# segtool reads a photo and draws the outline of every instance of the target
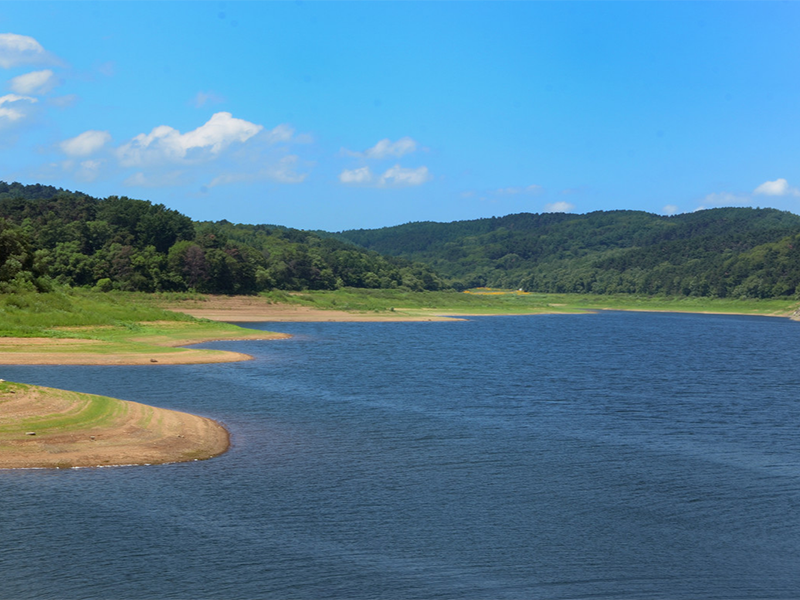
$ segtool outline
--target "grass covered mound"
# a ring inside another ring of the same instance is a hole
[[[0,364],[191,364],[247,360],[249,356],[238,353],[212,350],[180,348],[180,346],[214,340],[268,339],[287,336],[260,331],[247,330],[230,324],[201,321],[187,315],[165,310],[125,294],[106,294],[81,290],[64,290],[59,292],[17,294],[0,296]]]
[[[228,433],[220,424],[206,418],[106,397],[9,382],[0,382],[0,468],[61,468],[165,463],[206,459],[225,452],[229,444]]]

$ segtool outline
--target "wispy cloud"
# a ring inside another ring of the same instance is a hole
[[[218,186],[239,183],[247,183],[266,180],[284,184],[298,184],[303,182],[307,177],[309,173],[300,173],[296,171],[299,161],[299,157],[295,155],[289,155],[282,158],[274,164],[264,166],[256,172],[232,172],[220,174],[211,181],[206,187],[210,189]]]
[[[63,152],[69,156],[76,157],[88,156],[99,150],[111,140],[111,134],[107,131],[89,130],[73,138],[62,141],[59,146]]]
[[[669,216],[677,214],[679,210],[678,206],[674,205],[665,205],[662,209],[662,213]]]
[[[704,197],[702,201],[703,205],[720,206],[739,206],[746,205],[752,202],[752,199],[746,195],[741,195],[725,192],[721,192],[719,193],[711,193]]]
[[[58,79],[52,70],[46,69],[47,70],[35,71],[12,78],[9,83],[11,90],[19,94],[38,94],[40,95],[48,93],[59,83]]]
[[[362,185],[371,183],[373,180],[373,175],[368,166],[363,167],[350,170],[346,169],[341,172],[339,176],[339,181],[344,184],[355,185]]]
[[[346,169],[339,174],[339,182],[348,185],[361,185],[384,188],[419,186],[433,178],[427,167],[423,166],[416,168],[404,168],[399,165],[395,165],[377,177],[367,166],[350,170]]]
[[[563,213],[570,212],[575,209],[575,205],[571,203],[563,201],[558,202],[546,204],[544,208],[545,212],[550,213]]]
[[[81,162],[75,173],[75,178],[81,181],[88,182],[94,181],[98,177],[105,162],[105,160],[99,159],[89,159]]]
[[[352,156],[370,159],[379,160],[392,157],[399,158],[407,154],[413,153],[418,149],[418,145],[416,141],[409,137],[404,137],[394,142],[387,138],[381,140],[374,146],[362,152],[352,151],[342,148],[341,153],[347,156]]]
[[[123,181],[124,185],[132,187],[148,187],[152,188],[177,186],[189,184],[190,180],[187,176],[186,172],[182,170],[175,170],[153,175],[149,175],[142,172],[137,172]]]
[[[215,92],[211,91],[205,92],[201,91],[197,93],[192,102],[195,107],[200,108],[208,104],[220,104],[225,102],[225,98]]]
[[[14,94],[8,94],[0,97],[0,123],[12,123],[20,121],[27,116],[30,105],[39,102],[36,98]]]
[[[0,34],[0,67],[8,69],[26,65],[45,64],[58,64],[60,61],[54,56],[45,50],[37,40],[31,37],[12,33]]]
[[[389,169],[379,178],[378,183],[379,186],[403,187],[408,186],[417,186],[429,181],[432,177],[427,167],[422,166],[415,169],[403,168],[399,165],[396,165]]]
[[[533,195],[542,193],[545,189],[541,186],[537,185],[527,185],[529,186],[506,187],[497,189],[494,193],[501,195],[508,195],[531,194]]]

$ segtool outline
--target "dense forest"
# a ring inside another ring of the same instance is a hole
[[[103,199],[48,186],[0,183],[0,292],[23,290],[49,290],[55,285],[88,287],[103,291],[195,291],[205,293],[249,294],[272,289],[295,290],[330,290],[342,287],[400,289],[417,291],[486,286],[560,293],[634,293],[639,294],[762,298],[800,295],[800,215],[771,209],[721,208],[667,217],[639,211],[604,211],[585,214],[517,214],[504,217],[447,223],[420,222],[374,230],[355,230],[336,233],[303,231],[272,225],[241,225],[225,221],[199,222],[157,203],[114,196]]]
[[[0,183],[0,292],[31,290],[47,291],[55,284],[96,288],[102,291],[195,291],[209,293],[248,294],[270,289],[298,290],[311,289],[335,289],[345,286],[371,288],[400,288],[419,291],[440,289],[446,285],[429,267],[397,257],[387,258],[344,241],[319,236],[315,233],[274,226],[235,225],[228,222],[194,222],[183,214],[149,202],[114,196],[104,199],[48,186]]]
[[[623,293],[764,298],[800,294],[800,215],[771,209],[720,208],[666,217],[638,211],[604,211],[585,214],[517,214],[504,217],[447,223],[421,222],[374,230],[353,230],[334,234],[338,238],[384,254],[427,263],[458,289],[487,286],[560,293]]]

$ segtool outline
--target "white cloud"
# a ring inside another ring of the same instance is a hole
[[[417,142],[411,138],[406,136],[392,143],[388,138],[379,141],[376,145],[362,152],[355,152],[342,148],[342,154],[346,155],[378,160],[390,157],[394,157],[398,158],[417,150]]]
[[[790,187],[786,179],[780,178],[774,181],[768,181],[760,185],[754,190],[753,194],[756,195],[781,196],[785,196],[789,195],[794,196],[800,196],[800,190],[795,187]]]
[[[64,153],[70,156],[76,157],[81,156],[87,156],[101,149],[107,143],[111,140],[111,135],[108,131],[89,130],[73,138],[62,141],[59,146]]]
[[[182,162],[190,159],[189,153],[205,152],[215,157],[232,144],[237,142],[242,143],[259,133],[264,127],[241,119],[233,118],[229,112],[220,112],[213,115],[208,122],[194,130],[183,134],[171,127],[163,125],[155,128],[148,134],[139,134],[117,150],[121,165],[126,167],[169,162]]]
[[[545,212],[550,213],[562,213],[569,212],[575,209],[575,205],[564,201],[561,201],[553,203],[549,203],[545,205]]]
[[[339,178],[340,182],[344,184],[353,184],[357,185],[362,184],[367,184],[373,181],[373,176],[368,166],[357,168],[358,169],[349,170],[345,169],[340,173]]]
[[[339,176],[340,182],[347,185],[371,185],[377,187],[404,187],[420,185],[430,180],[432,177],[427,167],[423,166],[415,169],[404,168],[399,165],[395,165],[378,177],[376,177],[367,166],[350,170],[346,169],[341,172]]]
[[[48,70],[35,71],[15,77],[10,80],[10,88],[15,92],[21,94],[46,94],[51,90],[59,83],[52,70]]]
[[[15,122],[24,118],[27,113],[28,104],[32,104],[39,101],[35,98],[13,94],[8,94],[0,97],[0,123],[3,119],[8,122]]]
[[[662,209],[662,213],[666,215],[674,215],[678,213],[679,209],[676,205],[665,205]]]
[[[0,67],[7,69],[28,64],[39,64],[56,62],[52,56],[43,48],[39,42],[32,37],[10,33],[0,34]]]
[[[394,187],[417,186],[429,181],[432,177],[427,167],[423,166],[416,169],[408,169],[400,167],[400,165],[396,165],[388,170],[378,179],[378,185],[382,187],[389,186]]]

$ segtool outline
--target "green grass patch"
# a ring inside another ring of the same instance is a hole
[[[97,326],[132,327],[141,322],[164,321],[192,321],[191,317],[164,310],[150,303],[138,302],[124,294],[104,294],[78,289],[72,289],[46,293],[20,293],[0,295],[0,337],[70,337],[66,332],[60,332],[55,328]]]
[[[217,340],[233,339],[251,336],[254,332],[234,325],[198,319],[161,308],[159,303],[196,299],[195,295],[103,293],[75,289],[43,294],[31,293],[0,296],[0,346],[3,352],[21,354],[29,352],[68,353],[76,352],[101,355],[124,354],[139,354],[160,355],[186,352],[178,346],[212,339]],[[56,343],[45,346],[3,345],[2,337],[41,338],[92,340],[100,343]]]
[[[53,389],[43,388],[18,383],[4,382],[0,387],[0,394],[8,399],[9,393],[20,394],[31,393],[35,395],[43,394],[63,398],[72,404],[67,412],[34,416],[7,423],[0,422],[0,436],[19,435],[20,431],[34,431],[38,434],[53,433],[65,433],[90,428],[101,427],[112,424],[127,412],[127,407],[122,401],[106,397]],[[36,399],[30,401],[35,405]]]
[[[433,311],[444,314],[527,314],[561,312],[568,313],[602,309],[761,314],[790,314],[800,306],[796,299],[743,299],[684,297],[654,297],[622,294],[614,295],[518,293],[514,290],[472,290],[468,293],[451,291],[425,292],[413,292],[397,290],[375,290],[346,288],[333,291],[308,291],[300,293],[272,292],[262,295],[275,303],[313,307],[323,309],[363,312],[398,312]]]

